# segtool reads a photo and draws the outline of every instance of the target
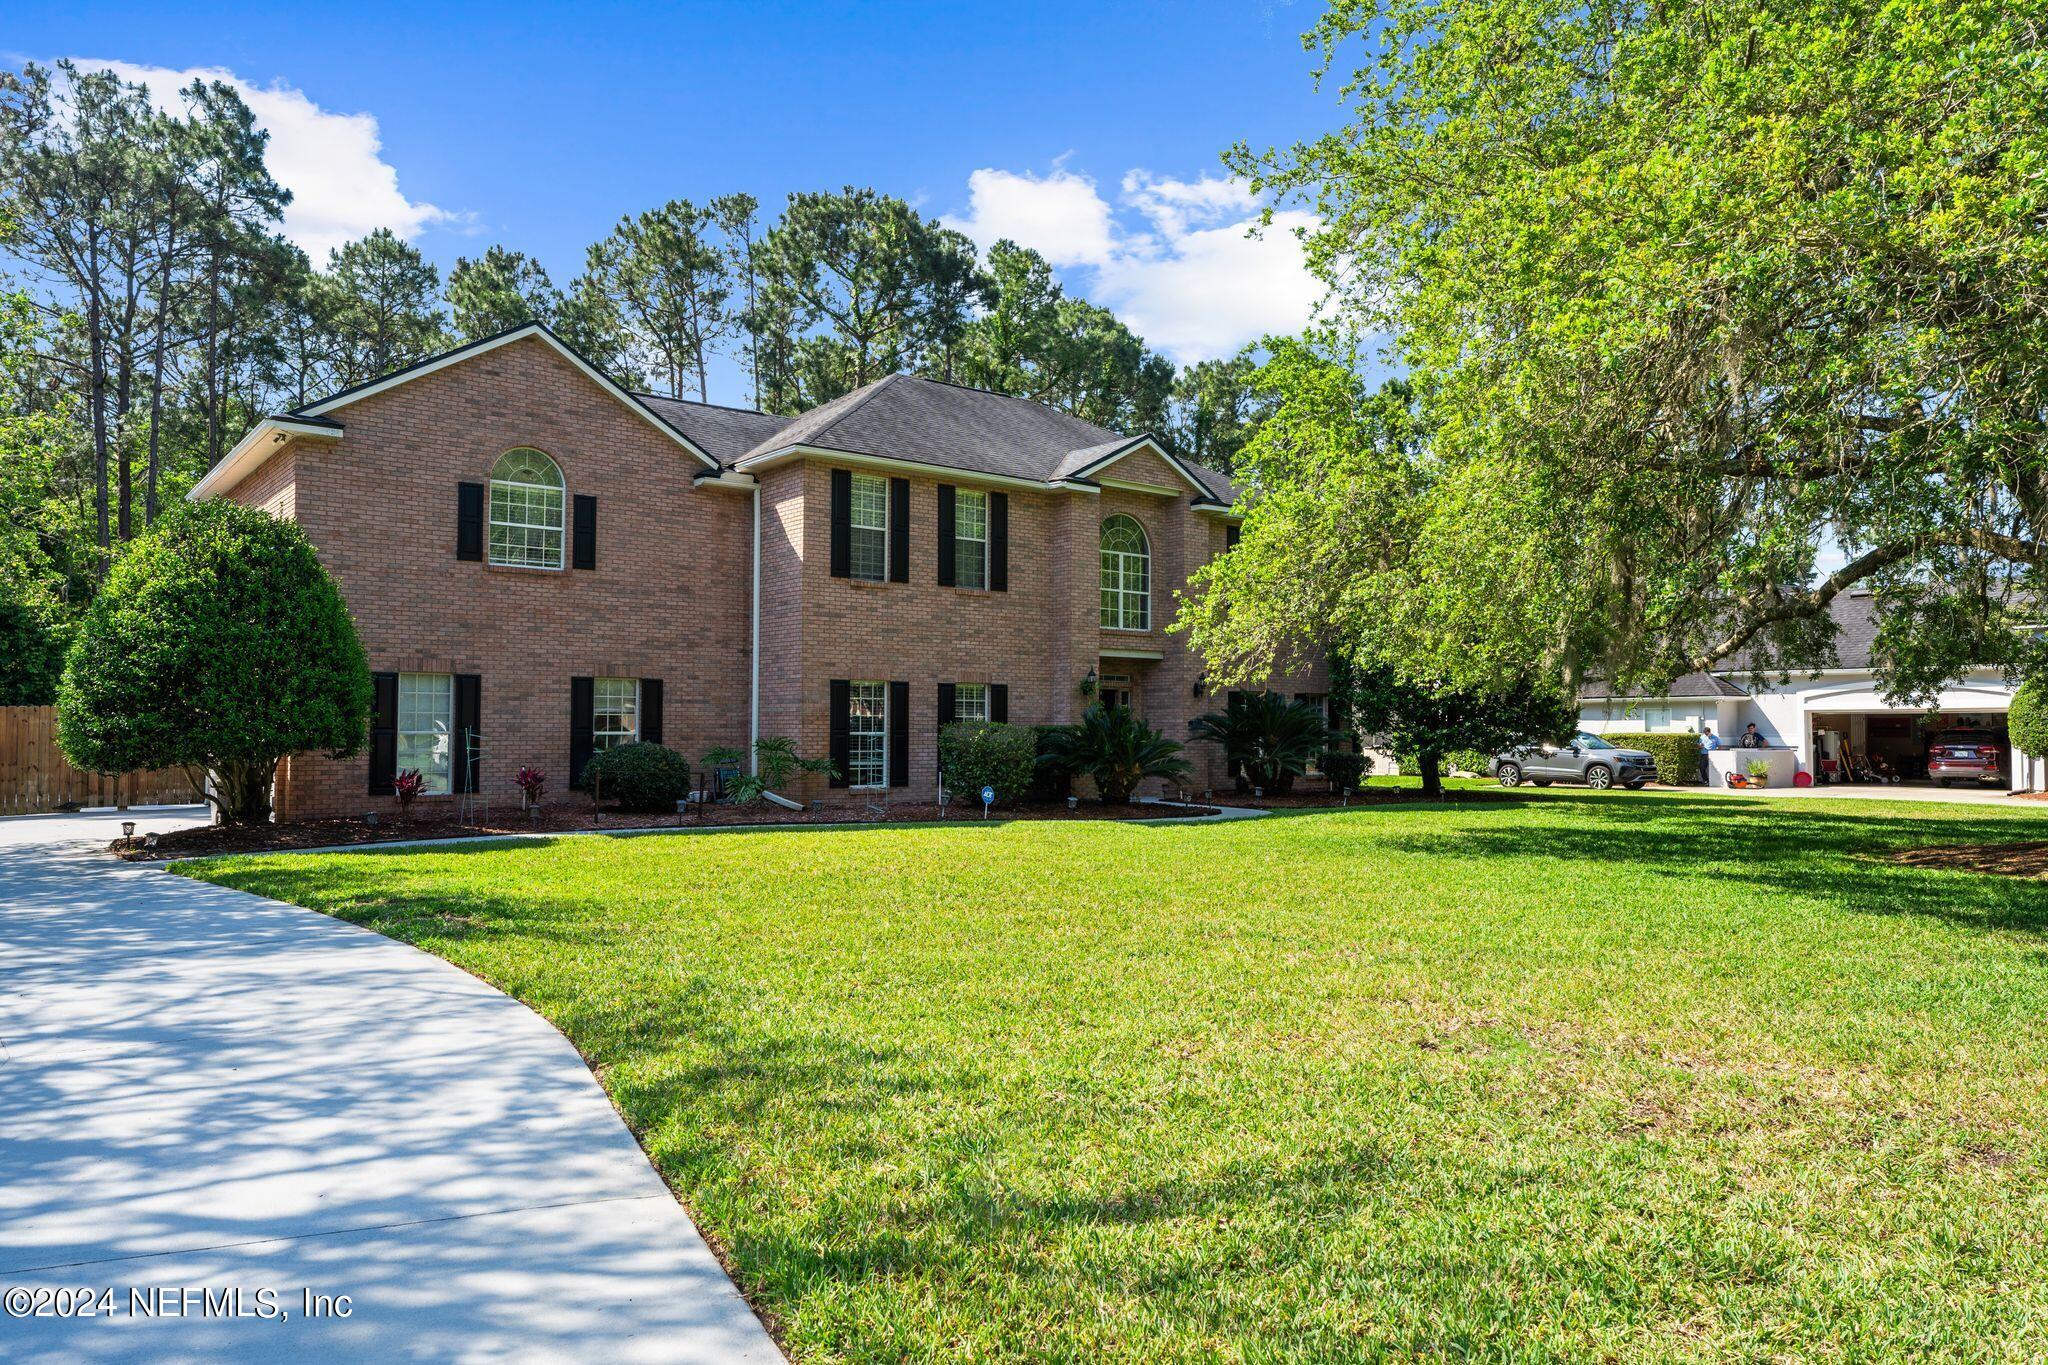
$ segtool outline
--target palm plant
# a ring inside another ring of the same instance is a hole
[[[1249,783],[1273,793],[1289,793],[1294,782],[1330,744],[1330,731],[1321,709],[1307,701],[1290,701],[1275,692],[1231,693],[1222,712],[1211,712],[1189,722],[1193,737],[1216,742]]]
[[[1178,755],[1183,746],[1142,723],[1128,707],[1089,706],[1078,724],[1049,733],[1039,763],[1092,777],[1104,804],[1125,805],[1138,785],[1149,778],[1184,779],[1192,770]]]

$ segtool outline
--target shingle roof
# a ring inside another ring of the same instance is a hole
[[[728,464],[774,434],[790,425],[794,419],[752,410],[700,403],[648,394],[635,394],[636,398],[722,463]]]
[[[1589,682],[1580,688],[1581,700],[1636,699],[1651,696],[1675,699],[1718,699],[1747,697],[1750,693],[1726,679],[1702,672],[1692,672],[1680,676],[1666,689],[1651,694],[1639,689],[1618,697],[1603,682]]]
[[[1036,401],[899,373],[888,376],[805,413],[762,438],[734,463],[763,458],[795,445],[904,460],[967,472],[1042,482],[1058,480],[1141,438],[1114,432]],[[1183,466],[1217,501],[1232,502],[1236,492],[1223,474],[1183,462]]]

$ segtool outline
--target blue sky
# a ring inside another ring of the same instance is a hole
[[[578,270],[583,248],[621,217],[669,199],[747,190],[774,206],[791,190],[874,184],[984,239],[1010,234],[1046,252],[1072,287],[1114,308],[1155,344],[1182,361],[1228,352],[1265,331],[1301,325],[1314,296],[1285,232],[1248,244],[1241,230],[1257,206],[1223,174],[1218,153],[1238,138],[1260,145],[1313,135],[1338,120],[1334,99],[1315,91],[1299,35],[1317,13],[1306,3],[1054,4],[994,7],[790,3],[640,7],[61,4],[17,2],[0,40],[9,61],[94,58],[161,87],[200,67],[230,72],[273,133],[273,170],[301,197],[287,230],[319,257],[332,242],[382,224],[402,232],[443,268],[495,241],[536,253],[560,283]]]

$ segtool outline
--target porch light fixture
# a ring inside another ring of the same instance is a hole
[[[1192,697],[1200,700],[1207,692],[1206,674],[1197,676],[1192,685]]]

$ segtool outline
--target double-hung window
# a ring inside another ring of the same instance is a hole
[[[989,686],[982,683],[959,683],[954,685],[952,722],[986,722],[989,718]]]
[[[452,675],[444,674],[420,674],[402,673],[398,675],[395,767],[400,772],[415,768],[423,775],[422,795],[446,795],[452,791],[453,721]]]
[[[597,678],[592,681],[593,704],[592,747],[594,753],[636,742],[640,734],[640,680],[636,678]]]
[[[1134,518],[1117,514],[1104,521],[1100,541],[1101,567],[1101,626],[1110,630],[1149,631],[1149,549],[1144,530]]]
[[[505,453],[492,469],[489,487],[489,563],[526,568],[559,569],[563,568],[564,485],[560,469],[548,455],[531,447],[519,447]]]
[[[888,574],[888,482],[884,477],[856,472],[850,477],[849,526],[849,574],[854,579],[876,582],[886,581]]]
[[[855,788],[880,788],[887,786],[887,684],[883,682],[851,682],[848,688],[848,784]]]
[[[988,585],[988,496],[987,492],[961,489],[954,494],[955,586],[968,589],[986,589]]]

